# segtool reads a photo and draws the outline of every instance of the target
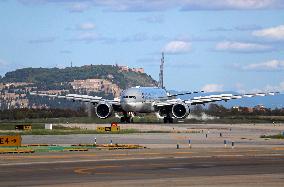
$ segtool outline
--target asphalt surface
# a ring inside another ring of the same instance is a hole
[[[169,127],[160,124],[142,125],[133,124],[122,128],[134,128],[140,130],[152,130],[163,129],[167,131],[171,129],[171,133],[152,133],[118,134],[77,135],[37,136],[22,136],[24,144],[75,144],[94,143],[95,137],[98,144],[109,144],[111,139],[114,144],[139,144],[150,149],[128,150],[102,150],[92,149],[87,152],[54,152],[44,153],[0,155],[0,187],[15,186],[66,186],[70,187],[77,186],[130,186],[156,186],[160,187],[169,186],[208,186],[212,187],[243,186],[284,186],[284,140],[259,138],[263,135],[277,134],[284,132],[284,124],[213,124],[197,124],[193,125],[175,124]],[[96,128],[91,125],[85,125],[84,128]],[[228,141],[225,149],[224,140]],[[191,150],[189,146],[189,138],[191,142]],[[180,149],[175,149],[178,143]],[[232,148],[232,142],[236,145]]]
[[[283,186],[284,180],[284,153],[283,149],[270,154],[268,150],[228,150],[212,150],[207,153],[200,153],[201,150],[196,151],[192,150],[159,150],[131,151],[126,154],[122,151],[109,151],[98,154],[95,151],[91,157],[83,157],[92,153],[60,153],[66,157],[53,157],[54,154],[42,153],[33,157],[27,156],[6,156],[7,160],[0,163],[0,175],[1,181],[0,186],[39,186],[43,185],[50,186],[142,186],[197,186],[195,185],[207,186]]]

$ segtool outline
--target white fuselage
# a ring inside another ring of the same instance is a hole
[[[156,111],[153,105],[155,101],[166,99],[167,99],[167,94],[166,90],[161,88],[155,87],[133,87],[135,88],[130,88],[125,90],[121,95],[120,102],[121,102],[121,106],[124,111],[129,112],[147,113],[156,112]]]

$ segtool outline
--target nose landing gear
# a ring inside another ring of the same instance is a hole
[[[172,117],[168,116],[167,116],[163,118],[164,123],[173,123],[174,119]]]
[[[165,116],[164,117],[164,123],[174,123],[174,119],[171,114],[172,113],[167,112]]]
[[[120,118],[120,122],[123,123],[133,123],[133,115],[132,117],[131,112],[129,116],[127,112],[123,112],[123,116]]]

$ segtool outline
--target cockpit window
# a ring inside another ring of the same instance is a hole
[[[123,98],[131,98],[136,99],[136,96],[123,96]]]

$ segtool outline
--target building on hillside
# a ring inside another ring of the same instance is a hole
[[[69,92],[69,90],[48,90],[46,91],[39,91],[39,93],[42,93],[52,95],[57,95],[68,94]]]
[[[144,68],[132,68],[132,72],[133,71],[137,73],[144,73]]]
[[[121,71],[128,72],[129,72],[129,69],[131,69],[127,66],[118,66],[118,67]]]
[[[119,69],[121,71],[127,72],[132,71],[138,73],[144,73],[144,71],[145,73],[144,68],[130,68],[127,66],[121,66],[116,64],[116,65]]]
[[[14,86],[15,87],[22,86],[26,86],[31,85],[34,83],[22,82],[13,82],[9,83],[5,83],[4,85],[5,87],[9,87]]]
[[[243,107],[242,111],[246,113],[250,113],[254,112],[254,109],[251,107]]]
[[[250,107],[246,107],[234,106],[235,107],[231,107],[234,109],[238,111],[238,112],[251,113],[255,110],[254,109]]]
[[[0,83],[0,90],[4,89],[5,87],[6,86],[2,83]]]
[[[28,99],[26,98],[26,94],[22,94],[10,93],[5,92],[0,94],[0,108],[3,109],[23,108],[27,108],[29,103]]]
[[[263,105],[258,105],[254,107],[254,111],[256,111],[265,112],[266,110],[265,106]]]
[[[108,94],[111,93],[116,97],[120,95],[121,91],[121,89],[115,84],[105,79],[87,79],[85,80],[75,80],[72,82],[70,82],[70,83],[74,90],[84,90],[88,92],[104,92]]]

